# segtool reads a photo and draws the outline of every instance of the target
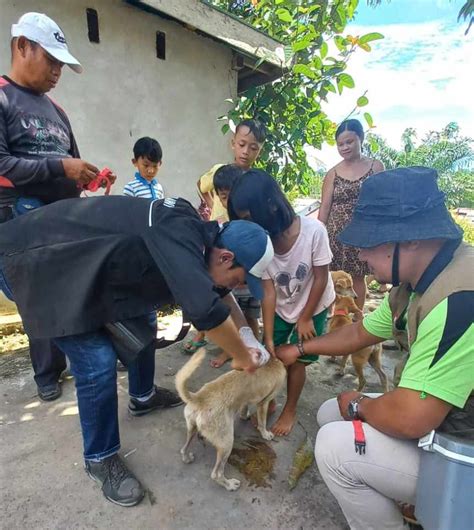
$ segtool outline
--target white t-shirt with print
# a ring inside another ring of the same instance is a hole
[[[326,228],[319,220],[301,217],[300,232],[297,239],[290,250],[284,254],[276,254],[267,269],[263,276],[264,280],[272,279],[276,292],[276,313],[284,320],[289,323],[296,323],[306,304],[312,287],[314,278],[313,271],[313,266],[321,266],[330,264],[332,260],[332,253],[330,249]],[[334,286],[329,275],[327,285],[315,310],[314,315],[318,314],[331,305],[335,298]]]

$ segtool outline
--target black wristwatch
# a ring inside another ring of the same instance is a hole
[[[368,396],[362,395],[357,398],[352,400],[348,403],[348,407],[347,412],[349,417],[353,420],[359,420],[361,419],[358,412],[359,410],[359,404],[363,399],[367,397]]]

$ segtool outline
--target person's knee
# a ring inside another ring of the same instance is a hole
[[[323,403],[319,408],[317,415],[317,424],[321,427],[331,422],[338,421],[342,419],[339,412],[339,409],[336,398],[331,398]]]
[[[75,378],[80,379],[85,378],[88,380],[111,380],[116,378],[117,355],[110,341],[105,338],[99,342],[84,344],[84,347],[88,350],[86,355],[78,355],[71,359],[71,369]]]

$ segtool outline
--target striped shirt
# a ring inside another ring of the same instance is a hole
[[[131,181],[124,187],[123,194],[128,196],[144,198],[155,199],[164,199],[164,191],[162,185],[155,179],[148,181],[141,176],[139,172],[136,172],[134,180]]]

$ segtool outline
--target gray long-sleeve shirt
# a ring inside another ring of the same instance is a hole
[[[79,158],[79,153],[69,121],[64,111],[45,94],[39,94],[18,85],[4,75],[0,80],[0,207],[12,205],[18,196],[35,197],[46,203],[50,203],[60,199],[78,197],[80,192],[75,182],[66,178],[61,159],[70,157]]]

